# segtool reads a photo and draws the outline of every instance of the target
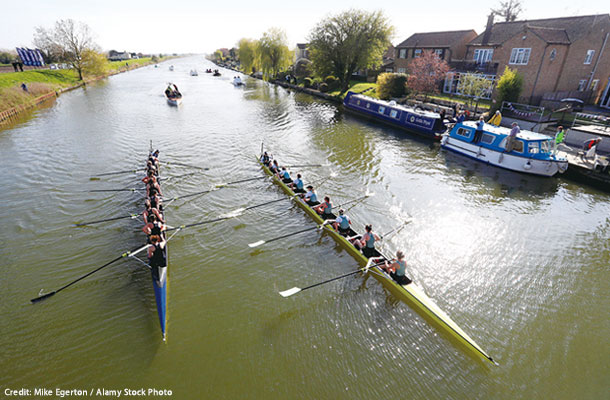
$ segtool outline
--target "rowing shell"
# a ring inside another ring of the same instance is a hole
[[[167,302],[168,269],[169,262],[168,255],[168,250],[167,237],[164,249],[166,263],[166,267],[153,267],[149,265],[151,269],[152,280],[156,303],[157,311],[159,319],[162,336],[164,341],[166,340]],[[162,235],[166,235],[163,231]],[[152,151],[152,144],[151,146],[151,153]]]
[[[424,318],[442,328],[461,344],[482,359],[497,365],[495,361],[470,337],[431,299],[425,294],[423,290],[413,283],[402,285],[398,284],[389,274],[379,267],[372,267],[369,272],[385,287],[396,296],[418,311]],[[289,196],[295,199],[296,203],[320,226],[325,220],[303,200],[295,194],[293,190],[278,178],[256,157],[265,173],[273,177],[273,181]],[[368,259],[344,237],[326,224],[324,228],[336,242],[349,252],[358,262],[362,267],[366,266]],[[379,253],[381,257],[388,258]]]

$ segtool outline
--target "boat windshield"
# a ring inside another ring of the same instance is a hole
[[[551,140],[549,139],[550,140],[545,140],[541,142],[540,143],[541,153],[550,153],[551,147]]]

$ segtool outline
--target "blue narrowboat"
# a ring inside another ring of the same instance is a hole
[[[448,129],[438,113],[417,110],[399,105],[394,101],[389,102],[349,91],[346,95],[343,103],[345,108],[357,114],[372,118],[429,138],[436,140],[441,140],[441,134]]]

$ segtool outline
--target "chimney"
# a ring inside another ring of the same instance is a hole
[[[491,31],[494,21],[494,14],[492,11],[489,16],[487,21],[487,25],[482,39],[482,44],[485,45],[487,44],[489,40],[491,35]]]

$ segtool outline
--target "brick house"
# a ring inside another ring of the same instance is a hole
[[[610,26],[610,14],[493,23],[493,14],[489,19],[485,31],[468,44],[463,64],[455,66],[453,76],[449,76],[445,82],[444,92],[455,93],[461,73],[477,73],[495,80],[497,75],[501,75],[506,66],[516,70],[525,78],[520,102],[535,104],[539,104],[543,97],[550,97],[554,94],[566,97],[579,97],[588,102],[610,108],[610,95],[608,87],[610,82]]]
[[[394,72],[399,73],[406,73],[408,65],[414,58],[418,58],[423,51],[433,51],[441,58],[445,60],[449,63],[459,60],[463,60],[466,52],[466,45],[478,36],[474,30],[463,30],[461,31],[452,31],[419,33],[415,33],[395,47]]]

